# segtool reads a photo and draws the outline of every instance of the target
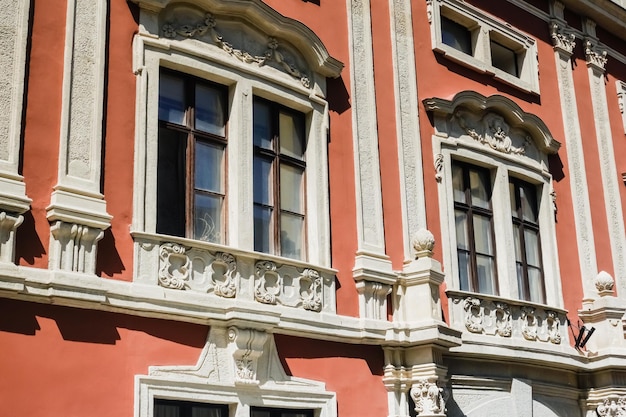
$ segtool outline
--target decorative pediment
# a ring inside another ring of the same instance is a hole
[[[158,27],[143,26],[152,34],[165,39],[195,39],[218,48],[238,60],[252,65],[273,67],[299,80],[308,88],[312,71],[328,77],[338,77],[343,67],[341,62],[331,57],[319,38],[307,27],[299,22],[283,16],[259,0],[198,0],[187,2],[176,2],[169,0],[132,0],[147,12],[158,16]]]
[[[473,91],[464,91],[459,93],[451,100],[432,98],[423,101],[426,110],[435,114],[437,130],[449,136],[463,138],[478,143],[495,151],[513,155],[524,155],[533,159],[539,159],[537,152],[545,154],[555,154],[558,150],[561,144],[555,140],[542,120],[535,115],[524,112],[514,101],[499,95],[485,97]]]

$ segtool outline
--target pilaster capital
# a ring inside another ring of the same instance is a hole
[[[574,49],[576,44],[576,38],[573,32],[569,29],[566,26],[562,21],[556,19],[552,19],[549,24],[550,33],[554,50],[568,57],[572,55]]]
[[[597,41],[591,38],[586,38],[583,43],[587,66],[601,73],[604,73],[606,64],[608,60],[607,56],[608,54],[606,50],[599,48]]]

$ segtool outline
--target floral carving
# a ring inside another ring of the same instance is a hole
[[[169,23],[164,24],[162,28],[163,36],[169,38],[174,38],[178,35],[187,38],[195,38],[203,36],[207,34],[216,46],[242,62],[250,64],[255,63],[262,67],[269,61],[274,61],[289,75],[299,80],[304,87],[310,88],[310,80],[307,75],[298,69],[293,65],[286,61],[285,57],[279,50],[279,44],[276,38],[271,37],[268,39],[267,48],[263,55],[253,55],[244,50],[235,48],[232,44],[224,40],[223,36],[217,32],[216,28],[217,24],[216,20],[211,13],[207,13],[202,22],[195,25],[191,24],[176,25]]]
[[[522,313],[520,319],[522,323],[522,334],[525,339],[533,341],[537,339],[537,335],[538,323],[537,318],[535,314],[535,309],[532,307],[524,306],[520,309]]]
[[[236,372],[237,373],[236,377],[239,382],[249,381],[253,383],[255,378],[255,374],[254,365],[253,361],[244,359],[235,360]]]
[[[496,333],[503,337],[510,337],[512,334],[512,328],[510,308],[507,304],[500,302],[495,302],[496,328]]]
[[[560,326],[557,313],[553,311],[546,311],[546,322],[548,338],[549,341],[555,344],[560,344],[561,342]]]
[[[321,289],[322,285],[321,278],[318,272],[312,269],[305,269],[300,277],[301,297],[302,305],[304,309],[314,311],[320,311],[322,306],[321,293]]]
[[[613,295],[614,280],[611,275],[604,271],[600,271],[594,280],[594,283],[598,292],[602,296],[609,295]]]
[[[418,416],[421,415],[438,415],[445,416],[445,401],[443,395],[443,389],[438,386],[436,382],[432,382],[426,379],[421,379],[414,384],[410,391],[410,394],[415,404],[415,410]]]
[[[412,241],[413,247],[416,252],[416,257],[422,254],[426,254],[430,253],[432,257],[432,251],[435,245],[435,240],[434,236],[431,232],[426,229],[422,228],[417,231],[414,235]]]
[[[570,32],[566,32],[558,22],[552,21],[550,24],[550,33],[553,45],[556,50],[560,50],[570,55],[572,54],[575,46],[576,40],[574,34]]]
[[[597,407],[597,414],[601,417],[626,417],[626,397],[618,397],[617,399],[615,398],[605,399],[604,402]]]
[[[186,254],[186,250],[183,246],[173,243],[165,243],[160,248],[159,253],[160,263],[158,280],[160,285],[166,288],[177,289],[184,289],[189,279],[191,266],[191,261]]]
[[[442,154],[437,154],[435,158],[434,164],[435,166],[435,173],[436,171],[435,178],[438,183],[440,183],[441,182],[443,177],[442,173],[443,169],[444,158]]]
[[[476,298],[471,298],[469,297],[464,300],[465,320],[465,325],[468,330],[473,333],[482,333],[484,328],[483,325],[484,314],[481,308],[481,301]]]
[[[599,69],[604,70],[607,62],[607,50],[599,50],[596,44],[587,38],[584,43],[585,51],[585,55],[587,63],[594,66]]]
[[[276,298],[280,290],[280,278],[276,271],[276,264],[270,261],[258,261],[255,266],[255,274],[257,278],[254,295],[256,300],[265,304],[276,304]]]
[[[235,278],[236,266],[236,261],[233,255],[221,252],[217,254],[214,264],[222,265],[226,268],[226,272],[223,275],[224,280],[217,280],[215,276],[212,277],[214,285],[214,293],[219,296],[227,298],[233,298],[236,294],[236,282]]]
[[[460,126],[466,134],[476,141],[497,151],[509,154],[524,155],[525,151],[525,146],[519,147],[512,146],[512,141],[509,135],[509,126],[502,117],[494,113],[487,113],[483,119],[484,128],[483,126],[484,133],[482,134],[474,127],[470,126],[469,118],[464,110],[458,110],[454,116]],[[529,139],[527,136],[526,140],[528,143]]]

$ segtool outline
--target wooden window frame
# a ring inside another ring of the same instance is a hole
[[[497,265],[497,259],[495,233],[493,207],[491,196],[493,192],[490,173],[488,169],[467,163],[458,161],[451,162],[462,169],[463,183],[463,188],[466,203],[458,202],[453,198],[454,210],[463,211],[467,217],[467,231],[469,247],[469,251],[463,250],[464,253],[468,253],[470,261],[469,291],[480,293],[477,263],[477,255],[474,230],[474,214],[489,218],[490,230],[493,251],[493,255],[479,254],[482,256],[489,256],[493,262],[492,270],[493,274],[494,295],[499,295],[499,289]],[[469,175],[470,170],[480,171],[486,180],[487,191],[490,197],[489,202],[489,209],[475,206],[472,203]],[[458,255],[460,250],[457,243],[456,253],[458,266]]]
[[[184,219],[184,237],[194,239],[195,218],[194,213],[195,208],[194,199],[196,192],[222,198],[223,204],[221,218],[221,238],[215,243],[226,244],[227,240],[226,232],[227,192],[226,188],[227,180],[227,157],[228,119],[228,87],[184,73],[167,69],[161,68],[160,73],[180,79],[183,83],[184,111],[183,125],[158,119],[158,129],[165,129],[186,134],[185,146],[186,150],[184,179],[185,196],[184,207],[185,214]],[[195,172],[195,151],[197,142],[223,147],[222,185],[223,194],[204,190],[196,189]],[[224,125],[225,132],[223,136],[195,129],[195,89],[196,85],[206,85],[219,91],[223,107],[222,111],[225,116]],[[158,216],[157,212],[157,233],[158,231]],[[157,192],[157,202],[159,197]]]
[[[536,190],[536,186],[525,181],[516,178],[510,177],[508,182],[513,185],[514,193],[514,199],[516,207],[511,207],[512,211],[516,211],[517,217],[511,215],[513,227],[517,226],[520,228],[519,237],[520,250],[522,257],[521,261],[515,260],[516,265],[521,265],[523,273],[522,281],[523,285],[519,290],[519,298],[526,301],[530,301],[530,283],[528,275],[528,265],[526,253],[525,229],[529,229],[537,233],[537,240],[539,257],[539,267],[541,278],[541,290],[542,300],[531,300],[545,305],[546,299],[545,278],[544,273],[543,260],[540,235],[540,228],[539,223],[534,223],[523,219],[520,190],[521,188]],[[536,204],[534,209],[537,214],[539,209]],[[534,202],[537,203],[537,197]]]
[[[308,250],[307,240],[306,197],[306,123],[305,114],[275,102],[256,96],[253,100],[253,107],[258,102],[262,103],[269,107],[271,124],[270,128],[272,137],[272,149],[267,149],[253,144],[253,158],[259,157],[263,159],[272,161],[271,176],[271,206],[266,204],[253,202],[253,207],[273,208],[270,222],[270,235],[271,241],[270,254],[281,256],[282,252],[280,235],[281,231],[281,214],[285,213],[303,218],[303,226],[301,247],[302,255],[299,260],[306,261]],[[280,202],[280,168],[283,164],[301,169],[303,173],[302,195],[301,196],[304,215],[282,209]],[[279,125],[279,116],[281,112],[296,116],[294,119],[298,120],[303,133],[303,156],[301,160],[281,153]],[[253,190],[255,186],[253,178]]]

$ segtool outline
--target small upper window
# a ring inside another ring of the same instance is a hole
[[[498,80],[527,92],[539,93],[538,68],[536,57],[537,53],[536,41],[508,24],[464,2],[453,0],[432,0],[429,4],[429,11],[431,27],[431,38],[433,50],[442,54],[447,58],[481,73],[489,74]]]
[[[228,407],[225,405],[219,405],[182,401],[155,399],[154,408],[154,417],[228,417]]]
[[[181,74],[163,71],[160,78],[159,91],[159,120],[157,190],[157,233],[191,238],[216,243],[224,243],[225,188],[224,169],[226,146],[226,89],[221,86]]]
[[[471,56],[472,54],[471,33],[466,27],[442,15],[441,21],[442,39],[443,43]]]
[[[255,98],[253,111],[254,125],[253,139],[254,147],[254,247],[256,251],[275,254],[290,258],[303,260],[305,256],[305,221],[304,180],[306,165],[304,156],[306,148],[304,118],[303,114],[266,100]]]

